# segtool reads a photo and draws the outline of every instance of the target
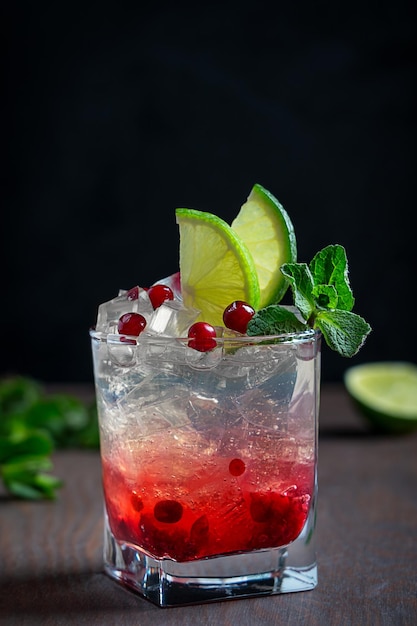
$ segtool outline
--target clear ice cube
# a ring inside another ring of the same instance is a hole
[[[213,397],[199,393],[191,393],[190,395],[188,408],[190,421],[206,442],[214,442],[217,446],[223,437],[225,426],[226,414],[219,398]]]
[[[234,397],[233,401],[236,407],[245,419],[252,424],[275,431],[282,428],[289,410],[297,378],[296,358],[293,350],[280,346],[272,359],[273,351],[270,352],[270,359],[253,363],[247,374],[247,384],[245,390]]]
[[[155,310],[149,319],[146,328],[142,333],[152,335],[159,335],[171,337],[186,337],[189,327],[197,318],[200,312],[192,308],[186,308],[177,299],[165,302]]]
[[[139,313],[147,319],[151,316],[154,310],[148,295],[144,288],[136,287],[128,291],[120,290],[118,296],[106,302],[99,305],[96,326],[96,331],[108,333],[116,333],[118,320],[124,313]],[[128,295],[133,293],[133,297]]]
[[[218,370],[218,375],[222,376],[226,379],[227,385],[233,387],[235,382],[248,389],[259,386],[271,379],[275,379],[277,375],[283,375],[290,370],[295,372],[296,368],[295,348],[277,344],[268,346],[264,345],[257,347],[253,346],[245,346],[239,349],[235,352],[228,353],[225,350],[225,358]]]
[[[188,410],[189,394],[187,387],[179,382],[178,377],[161,374],[146,377],[125,396],[118,401],[118,407],[121,413],[127,418],[138,437],[147,436],[155,432],[169,428],[180,428],[189,424]]]

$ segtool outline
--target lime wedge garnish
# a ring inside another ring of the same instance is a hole
[[[417,365],[404,362],[379,362],[359,365],[351,367],[345,372],[344,379],[347,391],[363,413],[377,429],[389,432],[409,432],[417,429]]]
[[[181,286],[184,305],[201,311],[199,318],[213,325],[223,325],[223,311],[233,300],[243,300],[257,310],[259,303],[259,285],[254,261],[245,245],[227,223],[213,214],[190,209],[176,209],[176,216],[180,231],[180,264]]]
[[[293,225],[286,211],[275,197],[259,184],[255,184],[246,202],[241,208],[239,213],[232,223],[232,228],[247,246],[253,258],[258,276],[260,291],[260,308],[280,301],[287,290],[288,284],[287,280],[279,269],[284,263],[297,262],[297,252],[296,239]]]

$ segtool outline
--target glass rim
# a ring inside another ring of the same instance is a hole
[[[305,342],[319,339],[322,332],[318,329],[308,328],[297,332],[262,335],[251,336],[245,335],[232,335],[220,336],[213,338],[217,345],[251,345],[265,343],[271,344],[278,343],[286,343]],[[89,329],[89,333],[92,340],[125,346],[129,346],[145,344],[161,344],[166,345],[174,343],[187,345],[190,339],[189,337],[178,337],[146,333],[142,333],[138,336],[133,336],[125,334],[117,334],[98,331],[93,327]]]

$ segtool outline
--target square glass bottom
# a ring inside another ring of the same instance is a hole
[[[317,586],[317,570],[314,540],[315,513],[313,505],[308,519],[299,537],[287,547],[268,549],[226,556],[220,556],[182,563],[167,559],[155,559],[133,544],[117,541],[110,531],[106,515],[105,527],[104,564],[106,573],[120,583],[160,607],[164,607],[203,603],[228,599],[270,595],[311,590]]]

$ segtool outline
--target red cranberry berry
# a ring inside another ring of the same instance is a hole
[[[161,284],[151,286],[148,290],[148,295],[150,299],[154,309],[155,309],[162,305],[162,303],[168,300],[173,300],[174,296],[173,292],[171,288],[165,285]]]
[[[229,471],[232,476],[238,476],[242,475],[245,471],[246,467],[245,466],[245,462],[238,458],[235,458],[229,462]]]
[[[183,507],[179,501],[173,500],[164,500],[157,502],[154,508],[154,516],[157,521],[165,523],[174,523],[178,522],[181,518],[183,514]]]
[[[198,548],[201,548],[207,541],[209,537],[209,522],[207,516],[204,514],[197,519],[193,524],[190,530],[190,542]]]
[[[123,334],[134,336],[138,336],[144,329],[146,325],[146,320],[141,314],[135,313],[124,313],[120,318],[118,322],[118,333]]]
[[[251,498],[250,511],[251,516],[254,521],[258,523],[265,523],[271,518],[272,514],[272,497],[270,493],[255,493],[250,494]]]
[[[189,328],[188,335],[189,339],[188,344],[189,347],[202,352],[207,352],[215,348],[217,344],[215,339],[216,335],[216,331],[213,326],[205,322],[196,322]]]
[[[233,302],[224,310],[223,317],[223,321],[226,327],[240,333],[245,334],[247,330],[248,323],[252,318],[256,311],[246,302],[238,300]]]

